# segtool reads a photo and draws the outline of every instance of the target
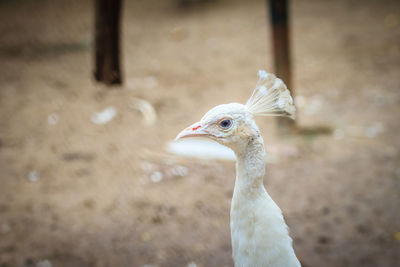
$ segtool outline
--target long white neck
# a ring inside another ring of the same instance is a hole
[[[236,267],[264,266],[275,267],[286,266],[284,267],[301,266],[295,255],[292,246],[292,241],[288,234],[288,230],[283,218],[281,211],[268,194],[265,189],[263,183],[263,178],[265,171],[265,151],[262,137],[258,135],[256,138],[250,138],[248,143],[241,149],[235,151],[237,157],[236,170],[236,179],[233,197],[231,205],[231,232],[233,256]]]
[[[252,198],[258,196],[265,191],[263,183],[263,179],[265,172],[265,152],[263,140],[261,136],[259,136],[251,140],[244,148],[240,150],[235,152],[237,157],[236,166],[236,179],[234,192],[234,196],[240,197]]]

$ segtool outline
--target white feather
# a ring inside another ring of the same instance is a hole
[[[258,75],[259,79],[256,85],[256,87],[252,95],[246,104],[247,109],[254,115],[259,116],[286,116],[295,119],[295,107],[290,92],[282,80],[278,78],[272,73],[268,73],[263,70],[259,70]]]

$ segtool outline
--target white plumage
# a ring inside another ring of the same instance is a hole
[[[291,96],[284,83],[274,75],[263,71],[259,71],[259,80],[252,95],[245,105],[234,103],[216,106],[205,114],[201,120],[182,131],[177,137],[177,139],[186,137],[201,136],[210,138],[230,148],[235,152],[237,160],[236,165],[236,179],[231,208],[231,227],[232,253],[234,261],[236,267],[296,267],[300,265],[292,246],[292,240],[289,235],[288,230],[281,211],[266,191],[262,181],[265,171],[265,154],[264,143],[254,119],[254,115],[268,116],[288,116],[294,118],[295,110]]]
[[[266,116],[288,116],[294,119],[295,115],[295,108],[293,104],[293,100],[288,89],[281,79],[277,78],[274,74],[268,73],[263,70],[258,71],[259,80],[253,93],[253,94],[247,102],[246,105],[249,111],[255,115]]]

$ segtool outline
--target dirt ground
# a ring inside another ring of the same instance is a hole
[[[234,162],[183,158],[166,153],[165,146],[181,129],[200,119],[205,112],[217,104],[246,101],[255,85],[259,69],[273,70],[265,1],[195,1],[186,8],[179,8],[176,1],[124,1],[123,24],[123,50],[124,86],[110,90],[94,82],[92,78],[93,1],[65,0],[1,0],[0,5],[0,173],[0,267],[21,266],[97,266],[232,266],[229,224],[229,213],[235,174]],[[303,265],[308,267],[369,266],[398,266],[400,259],[400,1],[339,1],[295,0],[291,6],[294,86],[299,108],[298,123],[302,126],[326,125],[334,131],[331,135],[308,134],[280,138],[273,118],[256,119],[265,138],[267,151],[273,158],[267,166],[266,188],[283,211],[291,231],[296,252]],[[132,107],[134,97],[151,102],[157,113],[157,122],[146,126],[140,113]],[[117,116],[105,125],[92,124],[91,116],[110,106],[117,110]]]

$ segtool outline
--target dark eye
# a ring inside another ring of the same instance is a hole
[[[229,119],[225,119],[219,122],[219,126],[224,129],[226,129],[230,128],[231,124],[232,126],[232,121]]]

